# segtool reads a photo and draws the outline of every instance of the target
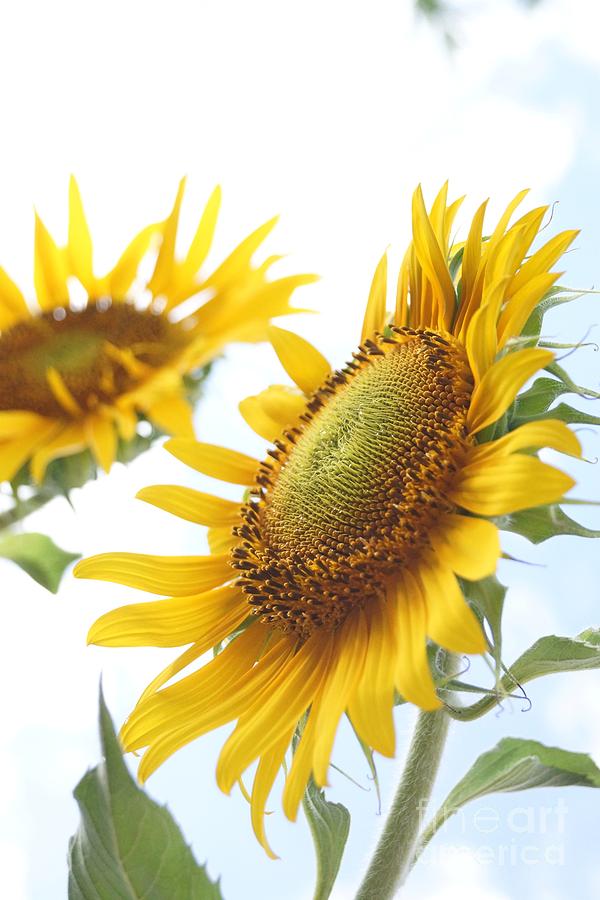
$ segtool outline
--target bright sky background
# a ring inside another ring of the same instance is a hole
[[[320,272],[324,280],[296,299],[323,312],[294,323],[338,365],[354,350],[373,267],[387,243],[402,249],[408,236],[410,194],[420,180],[430,197],[447,176],[454,196],[469,195],[458,225],[489,194],[494,214],[524,185],[532,188],[531,205],[559,200],[551,228],[582,227],[564,282],[588,289],[599,282],[600,15],[596,0],[547,0],[531,13],[509,0],[460,3],[456,26],[459,49],[449,56],[440,37],[414,20],[410,0],[254,0],[39,2],[24,0],[1,9],[0,263],[30,291],[34,203],[52,230],[65,236],[68,174],[77,174],[96,243],[98,268],[108,267],[136,227],[167,214],[181,174],[190,175],[183,225],[188,236],[214,183],[223,184],[224,201],[214,260],[256,224],[281,210],[282,218],[268,251],[290,252],[287,269]],[[7,563],[0,563],[4,613],[0,655],[3,686],[0,762],[0,894],[8,900],[62,900],[66,895],[65,849],[79,819],[70,792],[87,767],[99,761],[96,727],[98,678],[102,671],[109,708],[120,724],[145,684],[173,651],[86,649],[85,632],[98,613],[140,597],[128,589],[66,579],[58,597],[51,596]],[[463,819],[448,824],[403,894],[409,900],[589,899],[600,894],[597,846],[598,799],[591,791],[577,788],[504,795],[471,805]],[[245,800],[221,796],[214,784],[214,765],[227,728],[179,752],[150,781],[151,794],[169,805],[199,859],[221,878],[226,898],[309,899],[315,874],[307,826],[286,823],[275,791],[268,831],[283,860],[270,863],[252,836]],[[173,482],[204,488],[201,478],[157,448],[126,470],[120,466],[74,496],[77,516],[60,500],[28,520],[27,528],[50,532],[62,546],[88,554],[116,549],[164,553],[204,552],[203,531],[132,499],[142,485]],[[511,587],[504,621],[507,663],[543,633],[574,634],[597,623],[599,556],[594,544],[565,537],[537,548],[507,538],[506,549],[545,568],[505,564],[502,575]],[[554,677],[529,686],[533,709],[523,715],[518,704],[469,726],[455,726],[436,795],[439,801],[478,754],[506,735],[529,736],[600,757],[597,674]],[[269,348],[233,348],[217,366],[197,415],[199,437],[259,454],[265,451],[236,413],[238,399],[284,377]],[[352,833],[335,898],[351,898],[381,819],[364,763],[348,735],[340,735],[334,759],[369,791],[364,792],[334,773],[330,795],[353,811]],[[547,334],[577,341],[599,317],[593,296],[547,319]],[[579,382],[598,389],[599,355],[588,348],[568,361]],[[600,497],[597,467],[570,461],[582,497]],[[396,777],[398,762],[380,764],[385,807]],[[499,826],[484,834],[473,815],[484,807],[498,815]],[[408,739],[413,712],[402,708],[396,716],[401,749]],[[582,434],[588,458],[600,457],[599,437],[588,431]],[[585,509],[580,520],[600,524],[597,510]],[[567,808],[563,832],[556,805],[560,800]],[[553,807],[544,829],[542,807]]]

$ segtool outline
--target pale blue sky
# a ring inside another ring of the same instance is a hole
[[[323,312],[297,324],[338,365],[354,348],[372,269],[387,243],[401,250],[408,236],[410,193],[420,179],[430,195],[447,176],[454,194],[469,194],[459,226],[484,197],[491,195],[495,212],[522,186],[532,187],[532,203],[559,201],[549,231],[582,227],[563,281],[586,289],[600,282],[600,137],[598,25],[596,2],[549,0],[531,14],[509,1],[470,3],[460,26],[461,47],[449,58],[437,36],[413,22],[406,0],[289,3],[281,0],[95,4],[24,2],[4,15],[5,47],[0,74],[13,88],[0,98],[4,136],[0,174],[0,263],[29,286],[33,203],[56,231],[64,230],[68,172],[78,174],[101,258],[108,262],[135,226],[167,211],[180,174],[191,175],[184,224],[189,230],[214,182],[224,184],[223,215],[217,250],[223,252],[247,230],[279,209],[285,214],[269,250],[293,252],[287,268],[317,270],[325,279],[297,300]],[[97,763],[96,697],[101,670],[112,715],[121,722],[145,684],[172,651],[86,649],[85,631],[101,611],[138,597],[126,588],[67,580],[54,598],[4,562],[0,567],[5,604],[2,652],[4,707],[0,768],[3,817],[0,823],[0,893],[11,900],[62,900],[66,895],[65,852],[78,815],[69,793],[86,768]],[[405,891],[409,900],[505,900],[529,895],[537,900],[591,899],[600,893],[597,847],[598,799],[589,789],[559,789],[489,798],[446,826]],[[268,829],[281,861],[269,862],[251,834],[247,807],[241,796],[223,797],[214,786],[214,766],[226,729],[180,751],[150,782],[150,793],[172,808],[196,854],[222,882],[226,900],[310,898],[314,867],[307,827],[286,823],[274,793]],[[208,484],[157,448],[128,469],[119,468],[75,496],[76,516],[59,501],[30,520],[29,528],[49,531],[61,545],[89,554],[114,549],[170,553],[204,551],[202,531],[132,499],[139,488],[150,483],[181,483],[206,489]],[[507,663],[543,633],[574,634],[597,622],[600,553],[592,543],[564,537],[537,548],[507,536],[505,548],[545,568],[504,563],[502,575],[510,586],[504,628]],[[532,709],[522,714],[519,704],[471,725],[454,727],[436,793],[439,801],[478,754],[506,735],[527,736],[600,757],[597,674],[552,677],[529,687]],[[216,369],[197,415],[199,437],[260,454],[265,450],[235,413],[239,398],[283,377],[269,349],[233,348]],[[331,798],[346,803],[354,817],[336,898],[350,898],[381,820],[373,790],[361,791],[333,772]],[[549,315],[546,333],[577,341],[599,317],[594,296]],[[339,735],[334,760],[368,788],[366,767],[348,734]],[[599,390],[600,354],[587,349],[568,359],[577,381]],[[576,496],[600,498],[598,466],[567,461],[580,484]],[[385,807],[399,766],[383,760],[379,766]],[[400,751],[407,742],[413,711],[397,710]],[[600,457],[598,434],[582,433],[587,457]],[[499,827],[482,832],[483,807],[492,807]],[[581,510],[581,520],[600,528],[599,511]]]

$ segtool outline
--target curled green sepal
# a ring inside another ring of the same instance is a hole
[[[452,718],[464,721],[471,721],[482,716],[509,697],[518,697],[518,692],[522,685],[537,678],[551,674],[588,670],[600,668],[600,630],[590,628],[573,638],[551,635],[542,637],[519,657],[505,673],[495,690],[489,692],[473,705],[462,707],[447,707],[447,712]]]

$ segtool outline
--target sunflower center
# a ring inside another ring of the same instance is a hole
[[[428,535],[437,517],[452,507],[446,498],[465,451],[466,418],[473,381],[462,349],[453,339],[428,331],[394,329],[392,336],[367,342],[346,369],[334,374],[312,398],[297,426],[284,434],[271,461],[262,464],[254,497],[244,508],[244,523],[238,531],[243,543],[233,551],[234,563],[242,572],[240,582],[256,614],[277,627],[307,635],[318,628],[336,628],[352,609],[382,595],[388,577],[428,545]]]
[[[137,309],[126,303],[109,303],[101,300],[77,312],[61,308],[51,313],[43,313],[20,322],[0,335],[0,410],[26,410],[49,416],[64,416],[65,408],[51,388],[47,376],[48,370],[55,370],[81,410],[92,409],[100,403],[110,403],[116,396],[133,388],[149,367],[156,368],[168,362],[183,345],[183,334],[180,327],[173,324],[164,316]]]

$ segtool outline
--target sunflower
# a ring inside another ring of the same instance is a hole
[[[163,432],[192,437],[192,410],[186,398],[184,377],[206,365],[228,341],[264,341],[269,318],[292,312],[288,302],[295,287],[314,280],[314,276],[292,276],[269,281],[266,274],[277,256],[256,267],[251,258],[277,221],[271,220],[245,238],[210,276],[198,274],[210,250],[220,204],[220,189],[211,194],[185,259],[177,259],[175,247],[185,179],[180,183],[173,209],[166,220],[146,227],[128,245],[112,270],[102,277],[93,274],[92,243],[76,180],[70,179],[68,244],[59,248],[37,214],[35,224],[34,277],[38,308],[30,310],[19,288],[0,268],[0,481],[11,479],[29,461],[33,479],[41,483],[49,461],[90,449],[97,464],[107,472],[116,458],[118,437],[127,442],[134,438],[139,418],[145,418]],[[159,247],[153,271],[148,281],[136,280],[139,267],[149,250]],[[88,298],[83,305],[70,302],[69,286],[78,281]]]
[[[413,198],[413,239],[400,268],[394,315],[386,314],[387,257],[377,267],[367,305],[360,346],[346,367],[334,372],[319,351],[291,332],[273,327],[270,341],[298,390],[278,385],[241,402],[241,413],[258,434],[273,444],[263,463],[232,450],[177,437],[165,445],[175,457],[205,475],[248,488],[241,504],[177,486],[147,487],[138,496],[168,512],[209,527],[210,556],[168,557],[119,553],[99,555],[78,564],[77,576],[111,581],[170,597],[109,611],[91,627],[89,642],[107,646],[190,646],[149,685],[121,731],[127,751],[145,750],[138,773],[143,781],[174,752],[207,731],[235,721],[217,764],[217,782],[227,793],[256,762],[250,801],[254,833],[270,855],[264,828],[265,804],[298,728],[302,733],[286,775],[282,807],[293,821],[309,778],[325,786],[335,734],[345,712],[364,743],[388,758],[395,753],[393,710],[397,694],[423,709],[434,710],[442,704],[429,664],[428,641],[453,653],[483,654],[489,649],[479,618],[464,597],[460,579],[475,582],[494,572],[501,553],[495,517],[559,501],[575,482],[567,475],[537,458],[539,447],[580,456],[578,440],[562,421],[541,418],[504,433],[505,414],[528,378],[553,361],[553,353],[519,337],[533,310],[558,277],[551,269],[578,232],[563,232],[530,254],[548,207],[535,209],[509,224],[524,191],[510,204],[490,236],[482,238],[485,203],[476,211],[465,243],[449,248],[449,237],[459,201],[448,205],[445,186],[428,214],[419,188]],[[217,643],[220,651],[206,664],[166,685]]]

